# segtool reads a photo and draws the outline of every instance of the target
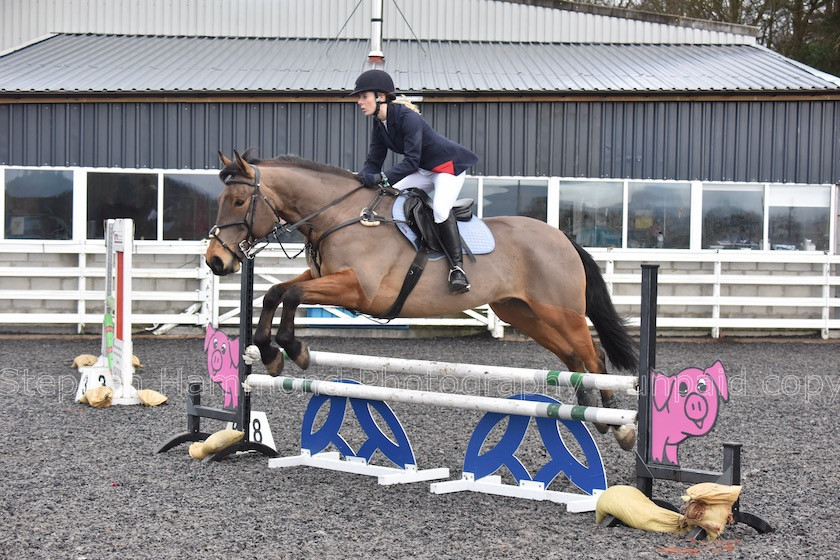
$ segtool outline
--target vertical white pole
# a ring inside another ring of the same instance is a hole
[[[690,189],[690,249],[693,251],[698,251],[702,249],[703,219],[703,185],[701,181],[692,181]]]

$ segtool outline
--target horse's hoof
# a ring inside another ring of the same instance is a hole
[[[303,370],[308,369],[310,362],[310,356],[308,347],[306,344],[302,344],[298,355],[294,358],[294,362]]]
[[[597,429],[599,433],[604,434],[608,431],[610,426],[606,424],[600,423],[594,423],[594,427]]]
[[[626,451],[630,451],[634,448],[636,441],[636,428],[635,424],[626,424],[621,426],[613,426],[613,430],[615,438],[621,448]]]
[[[276,351],[276,355],[274,359],[269,362],[264,364],[266,370],[269,375],[274,376],[279,376],[282,372],[284,368],[284,354],[280,351]]]

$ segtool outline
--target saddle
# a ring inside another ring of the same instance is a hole
[[[400,292],[392,306],[380,318],[391,319],[398,316],[406,299],[416,285],[425,268],[431,254],[444,252],[439,240],[430,199],[427,193],[419,189],[410,188],[403,191],[401,196],[406,197],[403,207],[404,224],[413,232],[418,241],[414,246],[417,251],[415,258],[408,270]],[[473,218],[472,207],[475,202],[471,199],[459,199],[455,204],[452,211],[458,221],[468,222]],[[475,263],[475,258],[466,243],[461,242],[470,259]],[[400,229],[399,220],[396,226]]]
[[[404,214],[406,223],[419,239],[421,248],[433,252],[443,252],[443,248],[439,242],[429,195],[420,189],[411,188],[403,191],[407,196],[404,205]],[[473,199],[465,198],[456,201],[452,211],[457,221],[465,222],[470,221],[473,216],[472,210],[474,203]],[[462,244],[466,247],[471,260],[475,260],[467,245]]]

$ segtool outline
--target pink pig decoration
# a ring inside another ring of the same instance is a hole
[[[240,349],[239,339],[230,339],[225,333],[213,329],[213,327],[208,325],[204,346],[207,356],[208,373],[211,380],[219,384],[224,392],[224,408],[234,408],[238,406],[239,373],[238,369]]]
[[[651,453],[653,462],[678,464],[678,445],[687,438],[706,435],[713,427],[716,422],[720,401],[729,401],[727,378],[722,362],[718,361],[707,369],[688,368],[673,376],[667,376],[654,370],[652,378],[653,404],[651,420]]]

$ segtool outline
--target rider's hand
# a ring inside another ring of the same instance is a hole
[[[380,186],[383,181],[383,175],[380,173],[366,173],[359,176],[362,185],[368,188],[376,188]]]

